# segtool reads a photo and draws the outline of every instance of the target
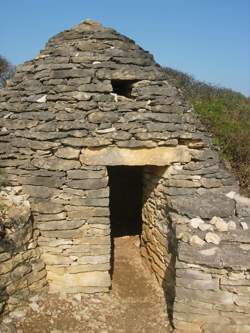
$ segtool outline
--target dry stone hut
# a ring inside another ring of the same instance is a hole
[[[15,75],[0,92],[0,112],[1,120],[0,143],[1,164],[9,183],[9,191],[17,192],[28,200],[15,201],[15,196],[9,194],[22,218],[12,213],[13,229],[7,234],[1,233],[0,256],[1,305],[7,310],[13,308],[19,299],[49,286],[51,292],[85,293],[108,292],[112,282],[110,276],[111,236],[140,233],[141,253],[166,293],[169,317],[178,332],[250,332],[250,261],[249,200],[238,195],[238,187],[234,179],[223,167],[216,152],[211,149],[209,136],[180,91],[169,84],[163,71],[150,54],[144,51],[131,40],[96,22],[88,20],[51,38],[38,57],[19,66]]]

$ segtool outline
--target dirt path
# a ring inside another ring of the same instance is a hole
[[[143,264],[138,249],[135,245],[136,241],[136,237],[125,237],[115,239],[115,254],[112,291],[108,294],[83,295],[67,296],[50,295],[43,298],[34,297],[31,301],[27,309],[15,311],[12,318],[6,318],[5,323],[14,330],[6,330],[6,332],[29,333],[66,333],[70,332],[81,333],[169,333],[164,295],[146,267]]]

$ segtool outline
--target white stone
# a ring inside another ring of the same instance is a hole
[[[248,230],[248,226],[246,222],[240,222],[241,226],[243,230]]]
[[[213,231],[213,226],[210,224],[206,223],[202,223],[197,227],[202,231],[209,231],[207,230]]]
[[[202,240],[199,236],[195,235],[193,235],[190,239],[190,244],[193,246],[197,246],[195,245],[199,246],[203,246],[205,244],[204,240]]]
[[[81,301],[81,294],[75,294],[73,297],[73,299],[80,303]]]
[[[245,251],[250,251],[250,244],[241,244],[239,247]]]
[[[18,309],[14,310],[14,311],[10,313],[10,317],[16,319],[20,319],[25,317],[26,313],[27,310],[19,310]]]
[[[211,243],[218,245],[220,243],[221,239],[218,235],[212,232],[208,232],[205,236],[205,238],[206,242]]]
[[[45,103],[47,100],[47,95],[45,95],[36,100],[36,102],[41,103]]]
[[[116,93],[112,93],[111,94],[114,98],[114,100],[117,104],[118,100],[118,95]]]
[[[250,198],[249,198],[242,196],[239,194],[233,191],[231,191],[225,195],[231,199],[233,199],[238,203],[244,205],[250,206]]]
[[[231,220],[228,222],[228,230],[236,230],[237,227],[235,222]]]
[[[232,191],[231,191],[227,193],[226,196],[231,199],[235,199],[234,198],[236,194],[236,192]]]
[[[211,219],[210,223],[213,225],[215,225],[215,228],[219,231],[223,232],[228,231],[228,225],[222,218],[215,216]]]
[[[35,302],[30,303],[29,305],[33,311],[38,312],[39,312],[39,305]]]
[[[204,221],[199,217],[195,217],[197,218],[192,218],[190,221],[191,226],[194,228],[198,228],[200,225],[204,223]]]

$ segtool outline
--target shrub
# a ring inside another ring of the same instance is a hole
[[[250,99],[239,93],[228,89],[222,88],[198,81],[189,75],[166,67],[165,71],[167,78],[170,82],[182,90],[184,94],[193,105],[200,116],[202,122],[206,125],[208,129],[214,136],[214,142],[219,145],[222,157],[231,163],[234,172],[238,179],[242,190],[246,195],[250,195]]]

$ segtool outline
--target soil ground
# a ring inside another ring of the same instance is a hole
[[[11,317],[6,318],[4,321],[9,328],[6,332],[28,333],[66,333],[70,332],[79,333],[170,333],[171,331],[167,318],[166,304],[163,292],[148,269],[143,262],[136,244],[139,240],[134,236],[127,236],[114,239],[114,263],[112,281],[112,290],[108,294],[76,295],[75,296],[50,294],[42,297],[33,297],[30,301],[29,306],[23,309],[14,311]]]

